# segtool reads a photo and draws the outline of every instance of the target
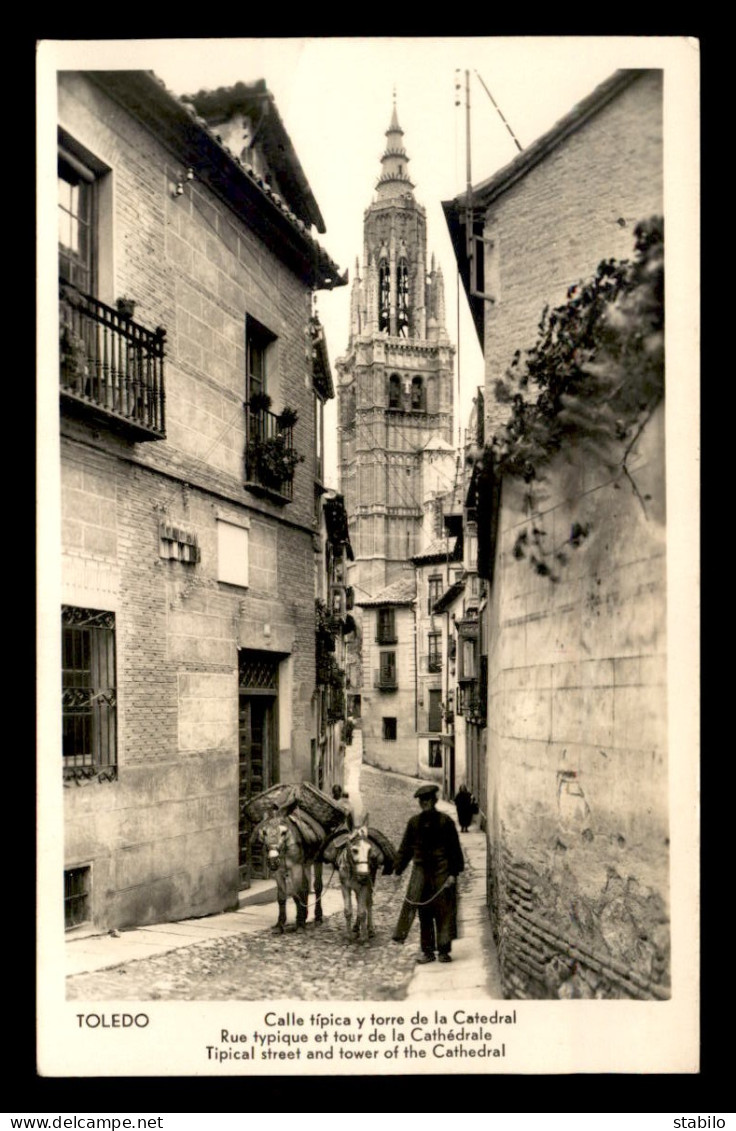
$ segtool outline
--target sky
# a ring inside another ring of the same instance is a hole
[[[327,231],[318,240],[338,266],[354,277],[356,256],[362,256],[363,212],[372,200],[395,95],[415,196],[427,209],[428,255],[434,252],[444,274],[448,334],[458,350],[460,409],[454,428],[466,427],[475,389],[483,383],[483,359],[462,288],[459,301],[456,266],[440,203],[464,191],[467,178],[465,72],[470,76],[471,180],[476,185],[510,162],[519,151],[483,83],[522,147],[528,146],[619,67],[661,66],[674,42],[673,37],[396,37],[131,40],[63,44],[63,65],[84,68],[151,68],[177,96],[265,78],[323,215]],[[317,309],[324,326],[334,377],[336,359],[347,351],[350,290],[349,286],[318,294]],[[336,404],[332,401],[327,410],[327,478],[331,487],[338,488],[336,464]]]

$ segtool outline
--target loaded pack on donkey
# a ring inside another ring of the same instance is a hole
[[[359,829],[354,829],[345,809],[307,781],[295,784],[276,785],[250,799],[245,806],[245,813],[252,825],[251,842],[264,845],[269,873],[276,881],[278,908],[277,931],[283,932],[286,922],[286,902],[290,895],[295,901],[297,929],[305,928],[307,922],[310,888],[314,894],[314,920],[317,925],[322,921],[323,862],[330,863],[340,879],[347,927],[366,944],[373,933],[372,916],[372,890],[378,870],[383,864],[383,874],[392,874],[396,853],[389,840],[378,830],[368,827],[366,820]],[[353,897],[356,905],[355,922],[352,913]]]

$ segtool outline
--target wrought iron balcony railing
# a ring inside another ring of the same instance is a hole
[[[398,687],[396,672],[376,670],[374,673],[374,688],[381,690],[396,690]]]
[[[250,488],[262,489],[268,493],[274,493],[289,501],[293,498],[293,481],[295,469],[302,458],[296,453],[293,443],[293,428],[282,426],[278,415],[264,409],[255,410],[246,405],[246,431],[247,439],[246,462],[246,481]]]
[[[442,655],[431,654],[428,656],[427,669],[429,673],[437,673],[442,671]]]
[[[161,328],[151,332],[120,312],[66,284],[60,286],[60,393],[65,407],[113,427],[138,441],[165,439],[165,398],[163,364],[166,331]]]

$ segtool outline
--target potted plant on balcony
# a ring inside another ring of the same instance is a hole
[[[126,296],[123,296],[117,299],[116,304],[118,312],[122,318],[129,320],[133,318],[136,304],[136,300],[131,299]]]
[[[278,415],[277,420],[278,426],[281,431],[288,431],[294,428],[298,420],[298,412],[290,406],[286,406]]]
[[[81,336],[66,323],[62,323],[60,327],[60,359],[61,381],[63,385],[79,389],[82,379],[88,376],[88,364],[86,346]]]
[[[250,398],[249,405],[252,412],[257,413],[266,412],[270,410],[272,399],[266,392],[254,392]]]
[[[265,438],[256,436],[251,443],[251,465],[259,483],[264,486],[277,490],[292,480],[297,465],[304,461],[304,457],[288,446],[284,435],[280,433],[272,437]]]

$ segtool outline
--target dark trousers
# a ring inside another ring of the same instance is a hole
[[[403,941],[407,936],[418,910],[420,926],[420,945],[422,950],[428,953],[437,950],[441,953],[450,953],[452,939],[457,937],[456,924],[456,887],[446,888],[435,896],[437,890],[446,877],[442,877],[441,883],[437,878],[424,876],[423,870],[415,865],[393,935],[394,939]]]
[[[439,953],[450,953],[452,940],[457,935],[454,928],[455,920],[455,888],[443,890],[430,904],[419,908],[420,932],[420,944],[423,951],[429,953],[437,949]]]

